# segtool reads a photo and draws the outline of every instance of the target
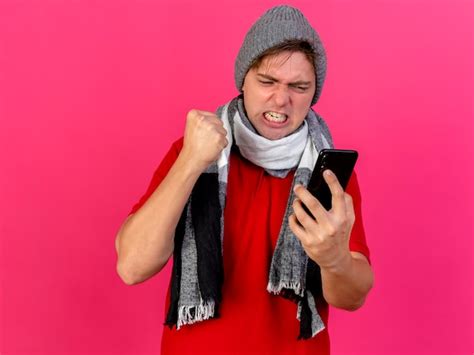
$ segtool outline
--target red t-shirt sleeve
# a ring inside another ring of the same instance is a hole
[[[368,259],[370,264],[370,253],[366,242],[364,226],[363,225],[361,203],[361,195],[358,182],[355,170],[352,175],[346,188],[346,192],[352,197],[353,201],[355,216],[356,216],[351,235],[349,244],[350,250],[362,253]]]
[[[146,192],[141,198],[133,207],[129,213],[130,215],[136,212],[148,199],[165,178],[172,166],[176,160],[182,148],[183,144],[183,137],[174,142],[169,150],[156,170],[153,176]]]

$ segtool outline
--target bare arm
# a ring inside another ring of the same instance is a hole
[[[373,274],[370,266],[365,256],[360,253],[349,251],[349,239],[355,219],[354,207],[351,196],[344,191],[334,175],[326,171],[324,177],[331,191],[332,197],[332,209],[328,212],[312,194],[301,185],[295,188],[296,198],[293,205],[294,212],[289,219],[290,228],[300,240],[308,256],[320,266],[323,291],[323,295],[327,302],[333,306],[348,310],[355,310],[362,305],[373,284]],[[306,206],[315,217],[316,221],[303,210],[302,203]]]
[[[184,207],[198,178],[208,165],[217,159],[223,148],[227,145],[226,132],[221,122],[214,114],[203,111],[192,110],[188,115],[187,120],[183,148],[178,157],[165,178],[143,206],[134,214],[128,217],[118,232],[115,243],[118,256],[117,267],[117,272],[124,282],[130,285],[142,282],[159,272],[164,266],[173,252],[174,246],[174,233]]]
[[[351,252],[348,258],[337,267],[332,269],[321,269],[321,273],[324,297],[328,303],[335,307],[352,311],[360,308],[363,304],[368,293],[372,287],[373,283],[373,274],[370,266],[366,258],[363,254],[355,252]]]
[[[158,272],[162,269],[172,254],[174,245],[173,240],[174,232],[185,204],[200,173],[188,163],[188,159],[181,153],[166,177],[142,207],[134,214],[128,217],[117,235],[116,246],[118,255],[117,270],[119,275],[126,284],[134,284],[144,281]]]

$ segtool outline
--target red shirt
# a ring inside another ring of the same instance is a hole
[[[307,340],[297,340],[299,332],[299,322],[296,318],[297,304],[278,296],[272,295],[266,290],[271,259],[276,244],[295,172],[291,172],[283,179],[272,177],[261,168],[249,162],[238,153],[233,151],[231,155],[224,218],[225,222],[223,247],[224,279],[220,312],[222,317],[184,326],[179,330],[164,327],[162,342],[162,354],[237,354],[253,352],[259,354],[329,354],[328,315],[328,306],[323,298],[317,300],[317,308],[327,328],[311,339]],[[363,253],[369,259],[369,252],[365,240],[365,235],[361,219],[360,194],[355,173],[346,190],[352,196],[355,209],[356,217],[350,240],[350,250]],[[175,142],[155,173],[147,191],[138,204],[133,207],[131,214],[140,208],[164,178],[176,159],[182,147],[183,138]],[[169,304],[169,293],[166,302],[166,310]]]

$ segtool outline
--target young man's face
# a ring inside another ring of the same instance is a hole
[[[245,78],[243,87],[244,105],[249,119],[259,134],[268,139],[273,140],[282,138],[292,133],[301,125],[309,110],[315,91],[315,75],[313,66],[302,52],[290,52],[286,51],[273,56],[265,57],[258,68],[250,69]]]

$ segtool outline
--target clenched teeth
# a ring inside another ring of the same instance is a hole
[[[287,116],[288,115],[278,113],[276,112],[268,111],[270,112],[265,112],[264,115],[267,120],[275,122],[283,122],[286,120]]]

